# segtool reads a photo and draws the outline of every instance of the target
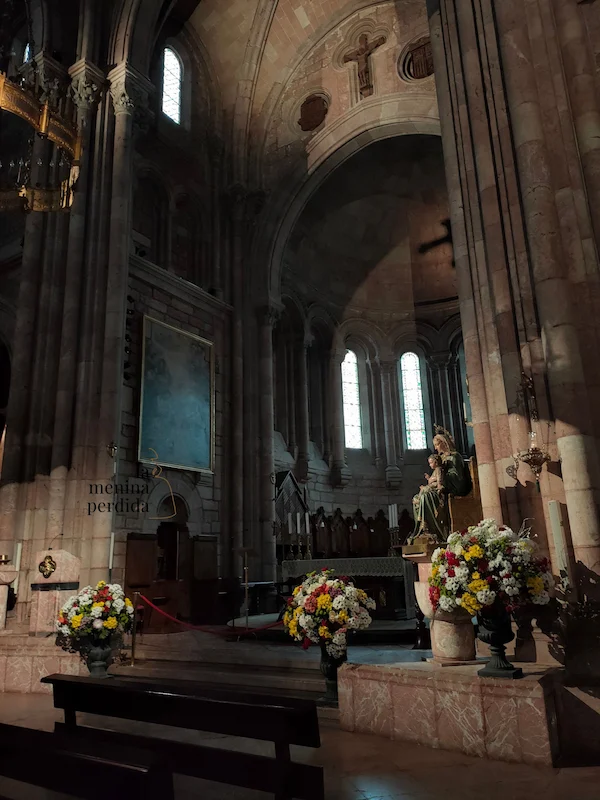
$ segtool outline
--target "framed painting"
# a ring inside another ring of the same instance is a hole
[[[143,323],[142,381],[139,427],[138,460],[143,462],[181,469],[212,473],[214,468],[214,345],[209,341],[145,316]]]

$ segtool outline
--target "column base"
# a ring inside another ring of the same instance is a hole
[[[387,488],[399,488],[401,484],[402,480],[402,474],[399,468],[395,465],[388,465],[385,470],[386,484]]]
[[[334,465],[331,470],[330,478],[332,487],[337,488],[344,487],[350,483],[352,476],[348,467],[345,465]]]

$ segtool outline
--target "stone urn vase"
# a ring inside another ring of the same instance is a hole
[[[347,650],[341,658],[335,658],[328,653],[325,642],[321,642],[320,645],[321,654],[320,667],[321,672],[325,678],[326,686],[326,691],[325,700],[336,704],[338,700],[338,671],[341,665],[347,661]]]
[[[80,646],[80,651],[85,661],[92,678],[101,679],[108,677],[108,669],[113,660],[113,645],[109,639],[103,640],[83,640]]]
[[[451,612],[446,612],[439,610],[434,611],[429,596],[429,584],[424,581],[417,581],[415,585],[415,592],[418,605],[425,616],[430,620],[431,646],[434,662],[448,665],[474,662],[476,658],[475,647],[475,631],[471,618],[467,612],[461,609]]]
[[[516,679],[523,677],[522,669],[514,666],[506,657],[506,649],[505,645],[514,639],[511,622],[511,617],[502,603],[497,602],[488,608],[482,609],[478,615],[478,638],[490,647],[491,657],[486,666],[478,671],[478,675],[482,677],[490,677]]]

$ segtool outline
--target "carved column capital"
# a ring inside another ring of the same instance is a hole
[[[259,308],[258,313],[260,324],[265,326],[274,327],[279,319],[281,314],[281,309],[275,305],[270,304]]]
[[[397,374],[398,367],[397,365],[397,361],[391,360],[377,359],[376,362],[379,367],[381,375],[384,376],[389,377]]]
[[[149,109],[149,98],[154,89],[153,84],[139,72],[131,67],[126,61],[109,71],[108,78],[110,85],[110,90],[115,116],[124,113],[133,116],[134,130],[136,134],[141,134],[147,131],[153,115]]]
[[[436,369],[442,370],[447,368],[450,364],[452,358],[452,354],[448,351],[442,351],[444,352],[433,353],[427,357],[427,362],[431,368]]]
[[[102,88],[106,83],[106,77],[103,71],[93,64],[85,59],[81,59],[70,67],[68,71],[71,78],[71,84],[70,88],[71,96],[75,105],[79,111],[89,111],[94,107],[100,96]]]

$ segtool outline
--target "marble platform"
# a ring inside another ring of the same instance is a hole
[[[544,671],[528,671],[522,680],[482,679],[477,676],[478,666],[442,668],[428,663],[406,663],[402,664],[370,665],[346,664],[339,671],[339,700],[340,726],[347,731],[374,734],[391,739],[410,742],[496,760],[550,766],[554,763],[558,753],[553,681],[548,679]]]

